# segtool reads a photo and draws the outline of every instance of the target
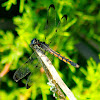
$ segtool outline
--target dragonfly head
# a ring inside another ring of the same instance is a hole
[[[38,40],[35,38],[31,41],[30,45],[34,45],[32,46],[36,45]]]

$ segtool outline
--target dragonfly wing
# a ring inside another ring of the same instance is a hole
[[[26,88],[29,89],[32,85],[34,81],[33,82],[33,77],[32,73],[31,73],[27,80],[26,84]]]
[[[20,67],[14,74],[13,79],[17,82],[28,74],[30,73],[30,72],[29,68],[24,65]]]
[[[56,32],[59,32],[59,35],[63,33],[62,32],[66,31],[67,19],[67,15],[63,15],[61,19],[58,23],[57,27]]]
[[[50,35],[48,34],[52,32],[52,28],[53,30],[55,26],[56,28],[56,15],[55,6],[52,4],[51,4],[48,9],[47,14],[47,21],[45,29],[46,33],[46,36]]]
[[[57,39],[59,35],[63,35],[64,33],[62,32],[66,31],[65,27],[66,28],[65,26],[67,22],[67,15],[62,16],[62,17],[59,21],[59,15],[58,17],[56,13],[55,6],[52,4],[51,4],[48,9],[47,16],[47,24],[45,29],[46,31],[45,30],[46,33],[45,34],[47,39],[47,43],[49,43],[55,39],[56,37]]]
[[[33,64],[35,67],[36,62],[36,58],[34,54],[34,52],[25,63],[18,69],[17,70],[14,74],[13,79],[17,82],[28,74],[31,73]]]

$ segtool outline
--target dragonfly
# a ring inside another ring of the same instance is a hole
[[[30,75],[27,80],[26,85],[27,90],[31,86],[33,81],[32,75],[34,72],[33,66],[37,67],[38,63],[37,65],[37,59],[36,61],[37,57],[36,55],[33,51],[33,53],[25,63],[18,69],[17,70],[14,74],[13,79],[17,82],[23,78],[27,75],[30,74]],[[56,57],[57,57],[64,62],[69,64],[77,68],[80,66],[76,63],[75,63],[71,60],[63,56],[49,47],[49,45],[44,42],[38,40],[38,39],[35,38],[31,41],[30,46],[32,49],[34,46],[38,46],[40,48],[45,51],[49,51],[48,52]],[[47,20],[47,25],[46,27],[49,32],[51,32],[50,26],[52,29],[53,25],[51,24],[56,22],[55,15],[55,6],[52,4],[51,4],[48,9]],[[61,22],[60,20],[58,23],[58,25],[56,29],[55,32],[59,31],[57,29],[60,25],[61,23]],[[63,19],[67,20],[67,15],[64,15],[61,19],[61,20]],[[52,14],[52,16],[51,16],[49,12],[53,13]],[[54,13],[52,11],[53,9]],[[54,18],[51,18],[52,17]]]
[[[80,66],[67,58],[63,56],[49,47],[49,45],[44,42],[42,42],[38,40],[35,38],[31,41],[30,47],[31,46],[32,47],[36,45],[43,49],[43,50],[47,51],[53,55],[57,57],[61,60],[65,62],[66,63],[71,64],[71,65],[76,67],[77,68]]]

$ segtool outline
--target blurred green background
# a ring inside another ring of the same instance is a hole
[[[23,79],[17,83],[13,80],[13,75],[16,70],[25,62],[32,53],[33,52],[29,45],[31,40],[34,38],[36,38],[42,41],[46,39],[43,38],[46,36],[47,43],[52,42],[50,46],[53,49],[57,51],[63,55],[69,58],[80,65],[80,68],[77,69],[72,66],[65,63],[61,61],[57,58],[53,56],[52,62],[60,76],[71,90],[75,96],[78,100],[100,100],[100,23],[100,1],[98,0],[62,0],[26,0],[0,0],[0,100],[55,100],[55,99],[50,91],[50,86],[46,85],[48,81],[44,71],[43,71],[41,67],[38,71],[38,73],[34,71],[33,79],[34,77],[34,82],[31,88],[27,90],[25,86],[26,80],[27,79]],[[50,4],[54,4],[56,7],[56,12],[58,16],[59,20],[64,14],[67,14],[68,18],[66,25],[61,27],[61,28],[64,32],[57,34],[57,38],[54,37],[56,37],[52,32],[48,34],[45,34],[44,31],[45,24],[47,17],[47,10]]]

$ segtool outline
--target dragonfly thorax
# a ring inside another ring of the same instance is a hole
[[[33,46],[38,44],[38,41],[35,37],[31,42],[30,46],[31,45],[33,45]]]

